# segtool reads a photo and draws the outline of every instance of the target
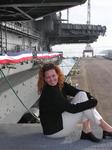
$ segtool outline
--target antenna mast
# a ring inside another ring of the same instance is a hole
[[[67,8],[67,23],[69,23],[69,8]]]
[[[87,25],[90,25],[91,23],[91,5],[90,0],[88,0],[87,7]],[[91,46],[89,42],[86,44],[85,50],[83,52],[83,57],[85,57],[85,52],[92,52],[92,57],[94,55],[93,48]]]
[[[88,0],[87,9],[87,24],[90,24],[91,22],[91,7],[90,0]]]

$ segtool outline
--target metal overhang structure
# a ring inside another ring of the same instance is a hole
[[[43,17],[47,15],[51,14],[55,12],[63,10],[67,8],[79,5],[84,4],[87,0],[55,0],[1,0],[0,3],[0,21],[19,21],[30,20],[34,20],[38,18]]]

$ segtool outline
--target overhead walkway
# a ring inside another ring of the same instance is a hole
[[[56,44],[71,43],[92,43],[97,40],[100,35],[103,36],[104,36],[106,31],[106,27],[105,26],[97,25],[80,24],[75,24],[63,23],[59,23],[61,24],[57,24],[57,31],[55,30],[56,33],[52,34],[54,35],[49,35],[50,43],[54,45]]]
[[[60,11],[67,8],[79,5],[84,4],[87,0],[55,0],[23,0],[2,0],[4,1],[0,1],[0,21],[15,21],[30,20],[34,20],[38,18],[45,17],[45,16],[50,14],[54,12]]]

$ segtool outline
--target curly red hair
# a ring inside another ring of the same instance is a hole
[[[42,91],[45,84],[45,79],[44,81],[45,73],[45,72],[50,70],[53,69],[55,70],[58,75],[58,85],[60,89],[63,87],[64,79],[64,75],[62,71],[59,67],[59,66],[56,65],[52,63],[45,63],[41,68],[39,71],[39,73],[37,85],[38,89],[38,93],[41,94]]]

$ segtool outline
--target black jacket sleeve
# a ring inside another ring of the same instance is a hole
[[[53,101],[54,105],[57,110],[62,112],[66,111],[72,113],[77,113],[94,107],[97,105],[97,101],[96,99],[92,99],[88,100],[85,102],[75,104],[71,104],[62,94],[58,89],[56,90],[57,89],[52,89],[51,92],[51,97],[53,97]]]
[[[93,99],[97,101],[97,99],[88,92],[86,92],[87,96],[89,100],[93,100]]]
[[[79,92],[83,90],[78,89],[71,85],[65,82],[64,81],[64,85],[62,90],[63,94],[70,96],[74,96]]]
[[[95,107],[97,105],[97,101],[94,99],[92,100],[88,100],[88,101],[75,104],[68,103],[70,104],[65,103],[65,111],[71,112],[72,113],[76,113],[81,112],[88,109]]]
[[[65,82],[64,84],[63,93],[70,96],[75,96],[78,92],[82,91],[86,93],[89,100],[93,100],[93,99],[97,101],[97,99],[88,92],[80,89],[78,89],[71,85]]]

